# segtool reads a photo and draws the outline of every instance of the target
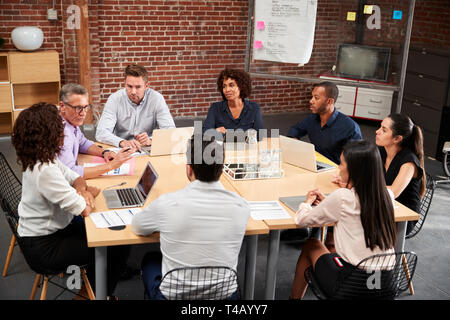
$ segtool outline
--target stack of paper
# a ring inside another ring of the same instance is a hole
[[[122,226],[131,224],[131,221],[134,215],[143,210],[140,208],[132,208],[126,209],[114,210],[102,212],[98,212],[90,214],[90,216],[97,228],[106,228],[111,227]]]
[[[282,207],[278,201],[250,201],[251,217],[255,220],[259,220],[282,219],[290,219],[291,217],[287,211]]]
[[[102,176],[119,175],[131,175],[133,174],[130,169],[130,165],[129,163],[125,163],[120,166],[120,167],[110,171],[103,174],[102,175]],[[94,167],[100,165],[102,165],[98,163],[86,163],[82,166],[87,167]]]
[[[119,168],[110,171],[106,173],[102,174],[102,176],[106,176],[127,175],[133,175],[134,173],[134,168],[135,160],[136,159],[132,158],[131,159],[122,164]],[[103,158],[99,157],[93,157],[92,163],[84,163],[83,166],[86,167],[94,167],[103,164],[107,163],[106,162]]]

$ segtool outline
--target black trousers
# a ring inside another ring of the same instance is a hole
[[[67,227],[52,234],[44,236],[30,237],[21,237],[21,247],[26,260],[29,265],[35,272],[45,274],[57,274],[61,272],[65,272],[69,265],[85,266],[91,287],[95,288],[95,270],[94,266],[95,258],[95,249],[87,247],[87,241],[84,220],[83,222],[71,223]],[[124,269],[130,252],[130,246],[115,246],[107,248],[108,260],[107,268],[108,272],[107,283],[107,294],[111,296]]]

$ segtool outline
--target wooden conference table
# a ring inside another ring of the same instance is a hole
[[[314,173],[283,162],[284,177],[277,179],[249,180],[244,181],[234,180],[223,174],[220,180],[226,189],[237,193],[249,201],[264,201],[277,200],[281,197],[303,195],[313,189],[318,188],[324,193],[330,193],[338,188],[332,181],[337,169],[319,173]],[[280,234],[281,230],[297,228],[293,217],[295,212],[283,205],[290,215],[291,219],[255,221],[250,217],[246,231],[246,256],[244,299],[253,299],[256,264],[256,258],[258,234],[266,234],[270,232],[270,236],[266,272],[266,278],[265,299],[273,300],[275,295],[276,277],[279,249]],[[185,173],[185,159],[183,155],[171,155],[155,157],[142,156],[135,158],[134,176],[103,177],[87,180],[87,184],[103,189],[109,186],[118,184],[124,181],[128,183],[124,187],[134,187],[142,172],[146,163],[150,160],[159,175],[159,179],[155,185],[145,206],[164,193],[171,192],[184,188],[189,182]],[[136,236],[128,225],[124,230],[117,231],[96,228],[91,219],[86,220],[88,247],[95,247],[96,271],[96,299],[106,299],[106,246],[133,244],[152,243],[159,242],[159,232],[146,237]],[[398,238],[395,250],[403,252],[407,220],[419,220],[419,215],[415,212],[397,202],[396,201],[395,219],[397,226]],[[259,148],[266,149],[278,148],[278,141],[267,139],[259,143]],[[96,212],[108,210],[102,192],[96,199]],[[89,156],[79,155],[79,161],[89,162]],[[316,159],[326,162],[331,162],[318,154]],[[226,157],[231,153],[227,150]]]
[[[149,160],[159,176],[144,207],[163,194],[176,191],[185,187],[189,182],[186,176],[185,155],[168,155],[155,157],[143,156],[135,157],[134,175],[128,176],[115,176],[101,177],[87,180],[87,184],[102,189],[125,182],[127,183],[120,188],[134,187]],[[123,230],[100,229],[96,227],[92,220],[88,216],[85,220],[88,246],[95,248],[96,299],[106,299],[107,251],[107,246],[142,244],[159,242],[159,232],[145,237],[134,234],[128,224]],[[269,229],[263,221],[256,221],[250,218],[248,222],[245,235],[246,251],[244,299],[253,299],[254,285],[256,268],[257,242],[259,234],[269,234]],[[101,191],[95,200],[95,212],[109,211]],[[80,164],[91,162],[92,156],[80,155],[78,159]],[[235,192],[231,184],[222,176],[221,181],[226,189]]]

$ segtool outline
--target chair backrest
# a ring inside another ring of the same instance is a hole
[[[14,173],[12,169],[8,163],[4,155],[0,151],[0,195],[1,205],[11,229],[17,240],[19,241],[21,239],[17,233],[17,228],[19,220],[18,210],[18,206],[20,202],[22,193],[22,185],[20,181]]]
[[[353,268],[349,274],[341,279],[332,298],[335,299],[392,299],[400,293],[408,289],[414,274],[417,262],[417,255],[413,252],[398,252],[398,253],[374,255],[362,260],[358,265]]]
[[[426,190],[420,204],[420,218],[406,236],[407,239],[414,237],[421,229],[423,225],[427,215],[430,208],[436,185],[435,179],[431,175],[427,173],[426,176]]]
[[[229,267],[221,266],[203,266],[201,267],[190,267],[173,269],[165,274],[160,283],[159,289],[164,296],[169,300],[224,300],[229,299],[236,291],[238,299],[240,296],[238,281],[237,272]]]

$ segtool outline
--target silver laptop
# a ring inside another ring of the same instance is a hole
[[[315,148],[313,144],[309,143],[299,140],[280,135],[280,147],[282,151],[282,157],[284,162],[306,169],[313,172],[320,172],[336,168],[335,166],[322,162],[316,160]]]
[[[144,205],[158,177],[158,175],[155,170],[152,166],[150,162],[148,162],[142,175],[137,185],[133,188],[126,188],[110,190],[104,190],[103,192],[106,202],[108,208],[118,208],[139,207]]]
[[[150,156],[155,156],[177,154],[181,154],[186,152],[187,146],[187,142],[192,136],[194,131],[194,127],[183,127],[179,128],[159,129],[153,130],[152,137],[152,146],[143,148],[145,151],[150,153]]]

